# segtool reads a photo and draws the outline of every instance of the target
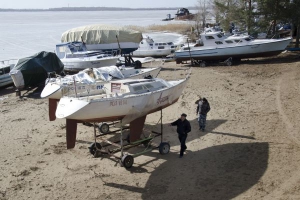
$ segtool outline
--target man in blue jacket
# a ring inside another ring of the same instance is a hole
[[[181,145],[180,154],[180,158],[182,158],[184,152],[187,148],[185,143],[187,138],[187,134],[191,131],[191,127],[190,123],[186,118],[187,116],[184,112],[179,119],[170,124],[172,126],[177,126],[177,131],[179,140]]]

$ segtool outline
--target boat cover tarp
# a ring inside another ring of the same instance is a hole
[[[45,81],[48,77],[48,73],[53,72],[59,74],[63,71],[64,67],[63,63],[60,60],[56,55],[55,53],[42,51],[32,56],[20,59],[18,61],[14,68],[12,69],[11,74],[14,74],[20,72],[22,73],[24,81],[24,86],[33,86],[37,84]]]
[[[127,42],[140,43],[143,37],[141,32],[128,29],[127,29],[123,27],[115,26],[100,24],[94,24],[96,25],[91,25],[83,26],[71,29],[67,31],[62,34],[61,41],[62,43],[79,41],[83,41],[87,44],[104,44],[117,43],[116,35],[117,36],[120,43],[123,42]]]

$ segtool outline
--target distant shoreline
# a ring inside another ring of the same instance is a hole
[[[142,11],[149,10],[147,11],[160,10],[176,10],[180,8],[178,7],[160,8],[126,8],[108,7],[62,7],[60,8],[39,9],[6,9],[0,8],[0,12],[40,12],[59,11]],[[191,10],[195,10],[197,8],[193,7],[186,7]]]

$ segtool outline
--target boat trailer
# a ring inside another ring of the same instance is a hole
[[[99,157],[103,155],[107,155],[114,158],[119,161],[120,165],[126,168],[131,168],[134,162],[134,158],[154,150],[155,149],[159,149],[159,153],[163,155],[169,153],[170,149],[170,144],[167,142],[163,142],[163,134],[162,113],[161,109],[161,116],[157,124],[160,122],[161,132],[151,131],[150,135],[146,136],[144,134],[144,138],[131,142],[129,138],[124,138],[124,130],[129,129],[129,127],[124,127],[121,125],[120,129],[113,131],[109,131],[109,126],[114,125],[116,123],[106,124],[108,123],[103,123],[99,126],[93,123],[94,131],[94,141],[89,148],[89,152],[95,157]],[[140,145],[144,145],[144,150],[130,155],[124,151],[129,149]],[[112,141],[104,139],[101,137],[110,134],[117,134],[118,132],[120,135],[120,139],[117,141]],[[156,137],[160,137],[160,144],[155,146],[156,145],[151,145],[153,141]],[[97,135],[97,127],[99,130],[100,134]],[[117,147],[113,149],[110,149],[111,146]],[[100,143],[96,141],[100,139]],[[120,156],[115,154],[120,153]],[[122,125],[122,119],[120,122]]]
[[[222,61],[223,60],[218,61],[214,60],[200,60],[192,59],[191,57],[191,65],[194,66],[205,67],[209,64],[224,64],[226,66],[232,66],[233,64],[233,58],[231,57],[227,59]]]

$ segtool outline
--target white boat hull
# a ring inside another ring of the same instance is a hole
[[[261,43],[250,43],[246,45],[237,45],[222,47],[217,47],[219,46],[205,48],[203,47],[193,48],[192,47],[190,51],[186,50],[179,50],[175,52],[176,62],[179,63],[182,61],[190,60],[190,58],[197,60],[224,60],[230,58],[229,57],[242,59],[242,58],[265,57],[277,55],[284,50],[291,41],[291,38],[275,40],[264,40],[267,42]]]
[[[139,49],[133,52],[133,56],[138,57],[165,57],[173,53],[174,53],[174,49],[161,49],[145,50]]]
[[[60,85],[54,82],[54,83],[51,82],[47,83],[41,94],[41,98],[58,99],[62,98],[63,96],[68,95],[68,96],[77,94],[78,97],[83,96],[100,94],[104,92],[103,88],[105,82],[103,81],[99,81],[94,84],[88,85],[89,84],[80,83],[76,83],[76,88],[72,83],[69,85]],[[151,77],[155,79],[158,75],[161,69],[161,67],[157,68],[148,69],[146,68],[140,70],[142,71],[138,74],[127,74],[125,79],[142,79]]]
[[[13,83],[13,81],[10,75],[8,74],[3,74],[5,75],[0,75],[0,87],[3,87],[9,85]]]
[[[98,68],[108,66],[116,65],[117,61],[118,61],[119,57],[107,57],[99,59],[87,58],[79,59],[81,58],[75,59],[70,59],[66,58],[60,60],[64,63],[64,70],[66,71],[70,71],[77,72],[81,70],[83,70],[87,68]]]
[[[173,86],[155,91],[141,94],[131,94],[127,96],[114,97],[106,98],[101,99],[89,100],[89,97],[79,99],[75,98],[65,97],[61,98],[56,111],[56,118],[64,118],[77,120],[84,121],[91,121],[107,119],[117,119],[124,118],[132,116],[143,116],[168,106],[176,102],[179,98],[187,82],[187,79],[181,80],[172,82]],[[130,120],[127,121],[129,124]]]

